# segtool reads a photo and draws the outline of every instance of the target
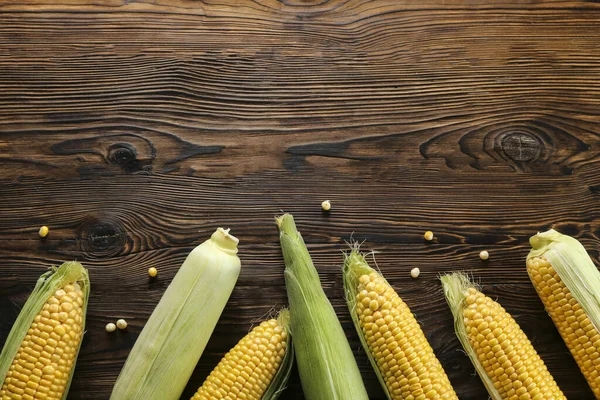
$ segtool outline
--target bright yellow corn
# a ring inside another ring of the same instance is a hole
[[[557,400],[566,399],[529,340],[517,323],[502,306],[476,289],[465,274],[455,273],[441,278],[448,303],[453,313],[457,335],[485,385],[492,399],[497,400],[517,399],[522,400]]]
[[[79,350],[83,333],[89,283],[85,269],[78,263],[65,263],[58,270],[42,276],[20,315],[11,332],[1,356],[0,370],[3,381],[0,391],[0,400],[60,400],[66,398],[77,355]],[[20,345],[14,345],[19,337]],[[38,311],[33,315],[34,310]]]
[[[596,397],[600,400],[600,334],[580,304],[545,255],[556,258],[558,263],[568,263],[562,268],[570,268],[574,273],[584,263],[589,263],[591,267],[597,273],[595,266],[581,245],[575,239],[562,235],[554,230],[534,236],[531,241],[533,249],[526,263],[529,276],[539,296]],[[556,242],[566,246],[553,246]],[[579,260],[573,257],[584,257]],[[580,274],[585,278],[585,272]],[[571,262],[573,268],[567,264]],[[569,241],[573,247],[569,247]]]
[[[444,370],[436,357],[419,324],[410,310],[387,281],[367,264],[364,256],[358,252],[358,247],[354,246],[351,253],[346,256],[344,267],[344,285],[349,308],[358,333],[384,390],[390,399],[458,399]]]
[[[236,344],[223,358],[194,395],[191,400],[234,399],[258,400],[275,399],[283,389],[287,381],[292,366],[290,352],[291,336],[288,329],[289,315],[288,310],[283,310],[277,319],[271,319],[260,324]]]

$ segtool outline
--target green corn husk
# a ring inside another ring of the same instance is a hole
[[[356,400],[368,398],[356,361],[335,311],[323,291],[318,274],[314,266],[302,237],[297,229],[292,215],[286,214],[276,219],[280,234],[280,240],[285,263],[285,278],[290,308],[290,326],[294,340],[295,352],[299,372],[305,397],[309,400]]]
[[[58,268],[54,267],[49,271],[40,276],[32,292],[16,320],[10,332],[0,355],[0,387],[4,381],[11,365],[24,339],[36,316],[41,310],[44,305],[55,292],[68,284],[78,282],[84,295],[82,308],[83,312],[82,317],[82,336],[85,332],[86,313],[90,290],[90,284],[88,272],[79,262],[65,262]],[[75,354],[75,359],[68,378],[61,400],[66,400],[83,338],[82,337]]]
[[[440,278],[446,299],[454,319],[454,326],[456,334],[465,352],[471,361],[488,392],[492,400],[504,400],[487,374],[476,353],[469,341],[465,324],[464,324],[462,311],[465,305],[466,293],[467,289],[476,286],[465,273],[458,272],[444,275]]]
[[[574,238],[551,229],[545,232],[536,234],[529,239],[532,249],[528,255],[527,260],[533,257],[545,257],[550,263],[560,278],[580,305],[596,329],[600,331],[600,273],[582,244]]]
[[[280,311],[277,319],[280,326],[285,326],[287,334],[286,347],[286,353],[276,374],[262,397],[262,400],[277,400],[286,387],[289,379],[294,362],[294,351],[292,335],[290,328],[290,315],[289,310],[284,309]]]
[[[238,240],[220,227],[209,239],[194,249],[187,257],[156,307],[137,340],[118,378],[110,398],[112,400],[175,400],[179,399],[203,351],[231,294],[239,275],[241,265],[237,253]]]

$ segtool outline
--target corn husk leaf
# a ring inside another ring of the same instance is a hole
[[[600,273],[582,244],[574,238],[551,229],[545,232],[537,234],[530,238],[530,243],[532,247],[527,259],[544,256],[550,263],[560,278],[580,305],[596,329],[600,331]]]
[[[286,350],[284,357],[280,364],[279,368],[267,389],[263,395],[261,400],[275,400],[279,397],[286,387],[293,366],[294,356],[293,340],[291,332],[289,328],[290,317],[289,310],[285,309],[280,311],[277,319],[280,326],[284,327],[287,333]]]
[[[350,253],[345,253],[343,272],[343,281],[346,300],[352,320],[362,345],[374,370],[387,399],[392,400],[392,397],[389,391],[375,359],[369,350],[368,344],[364,336],[356,309],[357,304],[356,300],[358,292],[359,280],[360,276],[374,272],[381,276],[385,281],[385,278],[375,270],[368,265],[364,255],[359,252],[359,245],[355,243],[352,246]]]
[[[154,310],[131,351],[113,389],[110,400],[175,400],[179,399],[202,353],[232,292],[240,272],[240,261],[236,254],[238,240],[220,227],[209,239],[193,249],[184,262]]]
[[[322,289],[320,280],[302,237],[297,229],[292,215],[286,214],[276,219],[280,232],[280,240],[286,267],[284,272],[290,309],[290,327],[293,336],[296,359],[305,397],[309,400],[356,400],[368,398],[356,361],[335,311]]]
[[[464,321],[463,311],[466,306],[465,300],[468,288],[477,286],[469,279],[467,274],[459,272],[444,275],[440,278],[446,299],[454,319],[454,325],[456,334],[465,352],[468,356],[485,386],[490,396],[494,400],[503,400],[500,394],[487,374],[476,353],[469,341]]]
[[[16,320],[8,336],[0,356],[0,386],[5,379],[11,365],[27,333],[33,322],[35,317],[41,310],[44,305],[55,292],[68,284],[76,282],[79,284],[84,295],[82,309],[82,334],[85,334],[85,327],[87,308],[90,290],[90,284],[88,272],[79,262],[66,262],[58,267],[52,267],[51,270],[41,275],[36,284],[33,290]],[[66,400],[83,338],[82,336],[75,354],[75,360],[72,368],[61,400]]]

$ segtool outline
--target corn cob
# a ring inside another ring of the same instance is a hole
[[[441,277],[445,295],[453,315],[456,333],[465,351],[471,360],[493,400],[528,400],[557,400],[566,399],[529,340],[517,323],[503,307],[479,291],[464,273],[454,273]]]
[[[344,287],[348,305],[356,330],[388,399],[420,399],[424,400],[441,399],[458,399],[444,370],[436,357],[419,324],[407,306],[384,277],[369,266],[364,256],[355,245],[345,259],[344,266]]]
[[[232,291],[240,272],[240,259],[236,256],[238,240],[222,228],[218,228],[211,238],[195,248],[187,257],[151,315],[130,353],[113,389],[110,400],[175,400],[179,399],[211,335]]]
[[[192,400],[204,400],[223,399],[234,400],[238,399],[255,400],[276,400],[285,387],[293,364],[293,350],[291,346],[291,338],[288,327],[290,313],[286,310],[282,310],[277,319],[272,319],[263,322],[256,327],[225,355],[191,399]]]
[[[302,237],[297,230],[292,215],[286,214],[276,219],[280,232],[280,240],[286,267],[284,272],[290,309],[290,326],[294,342],[295,354],[304,394],[307,400],[367,400],[368,398],[359,370],[345,334],[341,326],[334,309],[323,291],[318,274],[314,266]]]
[[[0,400],[61,400],[66,399],[85,328],[85,319],[90,287],[87,271],[77,262],[67,262],[41,276],[13,326],[0,356],[0,377],[2,384],[0,391]]]
[[[573,238],[552,230],[533,236],[530,240],[532,249],[526,261],[527,271],[539,296],[596,397],[600,400],[600,333],[588,315],[596,315],[596,323],[598,323],[597,305],[600,300],[600,273],[581,244]]]

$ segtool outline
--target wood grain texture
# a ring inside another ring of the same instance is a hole
[[[223,354],[271,309],[287,305],[281,255],[273,217],[282,210],[293,213],[310,249],[326,290],[346,330],[372,400],[384,398],[355,333],[344,302],[340,270],[341,252],[351,237],[377,252],[377,265],[416,314],[462,400],[485,399],[486,393],[453,333],[452,322],[437,276],[447,271],[468,270],[519,321],[569,399],[585,400],[593,397],[527,278],[524,262],[531,234],[552,227],[580,239],[598,262],[600,235],[600,8],[599,2],[502,0],[497,2],[320,0],[106,1],[91,4],[76,0],[17,0],[0,4],[0,344],[4,339],[39,275],[50,265],[77,258],[89,268],[92,284],[87,329],[69,399],[106,399],[140,330],[188,252],[219,226],[230,227],[239,240],[243,269],[237,286],[182,399],[189,397]],[[125,317],[130,324],[127,332],[105,333],[104,324]],[[296,372],[284,399],[303,399]],[[145,271],[152,266],[159,268],[159,278],[150,281]],[[43,223],[52,229],[42,241],[36,232]],[[331,199],[333,210],[323,214],[319,203]],[[436,233],[433,243],[422,240],[425,229]],[[423,271],[416,281],[408,276],[413,266]],[[477,257],[482,248],[491,252],[485,264]]]

